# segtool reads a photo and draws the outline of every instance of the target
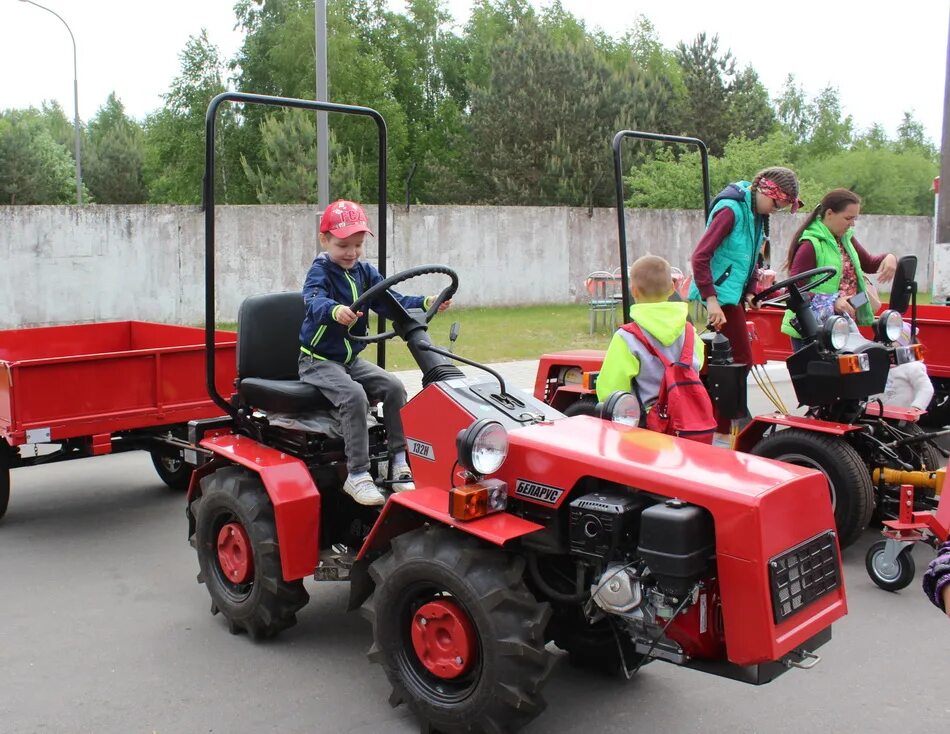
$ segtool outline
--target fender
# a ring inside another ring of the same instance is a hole
[[[762,438],[769,427],[776,425],[798,428],[803,430],[839,436],[858,431],[863,431],[864,427],[860,425],[831,422],[803,416],[788,415],[780,413],[755,416],[750,423],[745,427],[736,439],[734,450],[748,453]]]
[[[273,507],[283,577],[286,582],[312,576],[319,560],[320,494],[304,462],[296,458],[266,446],[248,437],[229,433],[204,438],[199,445],[216,456],[210,463],[218,467],[223,459],[242,466],[259,475]],[[189,503],[192,493],[197,493],[199,474],[210,473],[211,467],[207,465],[194,473],[189,491]]]
[[[524,519],[507,512],[497,512],[475,520],[461,521],[454,518],[448,513],[448,492],[444,489],[432,486],[421,486],[412,491],[392,494],[360,550],[356,560],[363,560],[368,553],[386,547],[393,537],[423,524],[428,518],[498,546],[503,546],[511,540],[544,528],[544,526]]]
[[[878,402],[867,403],[865,410],[865,415],[872,417],[880,417],[886,419],[916,423],[918,422],[923,413],[919,412],[914,409],[891,405],[884,405],[882,410],[881,406]]]
[[[360,550],[351,572],[350,595],[348,609],[352,611],[358,608],[372,592],[374,584],[369,574],[370,554],[387,548],[394,537],[419,527],[432,520],[501,547],[511,540],[545,528],[544,526],[505,512],[498,512],[472,521],[458,521],[447,512],[448,494],[445,489],[429,486],[421,486],[412,491],[393,494],[389,499]]]

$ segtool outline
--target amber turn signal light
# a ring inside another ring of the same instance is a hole
[[[449,514],[455,519],[465,521],[479,518],[506,509],[508,495],[506,482],[498,479],[487,479],[479,482],[453,487],[449,493]]]
[[[870,361],[867,354],[863,353],[861,354],[854,354],[839,356],[838,359],[839,370],[840,374],[853,374],[870,371]]]

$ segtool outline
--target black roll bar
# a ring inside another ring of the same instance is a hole
[[[614,165],[616,201],[620,255],[621,282],[622,286],[623,322],[629,322],[630,300],[629,279],[625,222],[623,184],[623,174],[621,154],[621,143],[625,138],[691,145],[697,146],[700,152],[702,171],[705,219],[709,220],[710,194],[708,152],[706,144],[697,138],[638,131],[624,130],[615,134],[612,142]]]
[[[214,402],[233,418],[237,417],[237,409],[224,397],[217,392],[215,381],[215,227],[214,219],[215,129],[217,111],[224,102],[232,102],[304,109],[316,111],[349,114],[371,117],[377,124],[379,146],[378,221],[377,241],[380,273],[386,277],[387,191],[386,187],[387,171],[387,130],[385,121],[381,114],[372,108],[266,95],[234,92],[225,92],[216,96],[209,105],[206,115],[206,129],[205,172],[203,182],[203,207],[205,215],[205,320],[206,382],[209,395]],[[385,362],[384,346],[380,343],[378,350],[379,360]],[[378,325],[379,331],[383,330],[384,320],[380,315]]]

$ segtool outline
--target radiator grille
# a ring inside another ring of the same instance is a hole
[[[771,559],[769,563],[769,570],[774,622],[779,623],[839,587],[841,582],[837,545],[833,531],[827,531]]]

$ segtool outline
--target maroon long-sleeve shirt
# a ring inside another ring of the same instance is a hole
[[[793,276],[807,270],[817,268],[817,261],[813,243],[809,240],[802,240],[801,244],[796,252],[788,276]],[[866,273],[876,273],[887,254],[872,255],[852,236],[851,242],[859,259],[862,270]]]
[[[691,261],[694,281],[701,296],[705,299],[716,295],[713,275],[711,269],[711,260],[716,250],[729,235],[735,225],[735,215],[731,209],[724,207],[714,214],[712,219],[692,254]],[[745,292],[753,292],[752,288],[747,283]]]

